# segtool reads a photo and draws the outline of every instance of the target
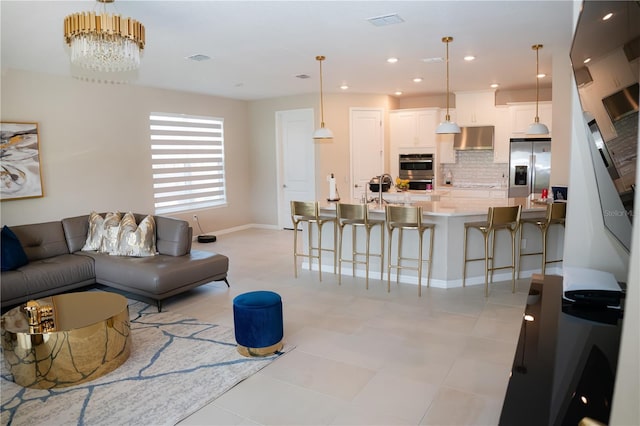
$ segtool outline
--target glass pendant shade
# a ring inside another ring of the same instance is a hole
[[[334,137],[332,131],[329,129],[324,127],[324,126],[322,122],[322,126],[316,130],[315,130],[313,135],[313,139],[331,139]]]
[[[456,134],[461,133],[461,130],[458,124],[449,120],[440,123],[436,129],[436,134]]]
[[[531,124],[530,124],[527,130],[526,134],[531,135],[544,135],[549,134],[549,130],[547,126],[544,124],[537,121]]]
[[[71,63],[86,69],[104,72],[121,72],[134,70],[140,67],[140,49],[134,41],[117,36],[104,34],[80,34],[72,39],[70,45]]]

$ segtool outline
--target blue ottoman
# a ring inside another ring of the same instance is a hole
[[[269,291],[253,291],[236,296],[233,301],[234,325],[238,352],[245,356],[266,356],[271,355],[283,348],[283,319],[281,298],[277,293]]]

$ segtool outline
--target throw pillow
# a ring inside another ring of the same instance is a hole
[[[1,234],[1,271],[8,271],[16,269],[27,264],[28,260],[27,256],[19,240],[13,231],[5,225],[2,229]]]
[[[155,222],[152,215],[146,216],[137,226],[133,214],[129,212],[125,215],[120,223],[118,234],[118,241],[116,250],[110,254],[116,255],[140,257],[156,256],[156,239]]]
[[[103,235],[100,247],[98,252],[105,253],[110,253],[116,250],[117,246],[118,235],[119,227],[121,219],[121,214],[118,212],[110,212],[105,215],[103,226]]]
[[[87,237],[85,244],[81,250],[84,251],[95,251],[99,250],[102,242],[104,218],[98,214],[94,211],[95,212],[91,212],[89,219],[89,227]]]

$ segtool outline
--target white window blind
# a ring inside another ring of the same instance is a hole
[[[149,117],[155,210],[156,214],[168,213],[222,205],[226,203],[224,156],[224,122],[222,118],[192,116],[183,114],[151,113]]]

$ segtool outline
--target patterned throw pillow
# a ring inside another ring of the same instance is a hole
[[[86,241],[84,246],[82,247],[81,251],[95,251],[99,250],[102,242],[103,232],[103,228],[104,218],[98,214],[94,211],[95,212],[91,212],[89,219],[89,227]]]
[[[103,226],[103,235],[100,247],[98,252],[105,253],[110,253],[116,250],[118,239],[118,235],[119,227],[121,219],[121,214],[118,212],[110,212],[105,215]]]
[[[122,219],[119,226],[116,249],[110,254],[115,255],[141,257],[156,256],[156,235],[155,222],[152,215],[146,216],[137,226],[133,214],[129,211]]]

